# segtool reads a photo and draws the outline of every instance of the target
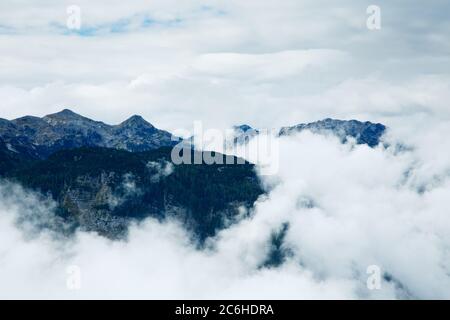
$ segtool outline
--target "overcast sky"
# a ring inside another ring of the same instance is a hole
[[[10,119],[28,114],[41,116],[66,107],[87,116],[110,123],[118,123],[133,114],[139,114],[159,127],[172,130],[182,127],[191,127],[194,120],[203,120],[209,127],[224,127],[244,123],[259,127],[275,127],[330,117],[379,121],[392,124],[399,115],[413,117],[439,113],[440,118],[448,118],[450,113],[445,101],[449,101],[450,45],[449,1],[398,1],[250,0],[242,1],[194,0],[184,1],[162,0],[140,1],[13,1],[5,0],[0,3],[0,117]],[[381,30],[368,30],[366,8],[373,3],[381,8]],[[71,4],[81,8],[81,30],[70,30],[67,26],[67,8]]]
[[[46,232],[33,238],[17,221],[32,222],[53,217],[54,205],[19,187],[0,180],[0,284],[0,297],[77,298],[327,298],[450,298],[450,139],[450,25],[448,1],[422,1],[226,0],[74,1],[0,1],[0,117],[10,119],[26,115],[41,116],[68,108],[86,116],[114,124],[138,113],[157,126],[169,130],[191,128],[194,120],[204,120],[204,127],[224,127],[244,123],[264,129],[321,119],[327,117],[378,121],[390,126],[384,138],[391,147],[342,144],[335,138],[303,132],[297,136],[279,138],[279,172],[273,177],[260,177],[268,193],[256,202],[251,215],[219,233],[205,250],[196,250],[182,226],[172,221],[160,223],[151,219],[131,228],[127,242],[115,242],[81,231],[66,243],[55,240]],[[260,268],[270,249],[272,237],[286,222],[289,226],[283,246],[292,254],[279,268]],[[366,290],[366,268],[374,263],[387,275],[380,291]],[[66,290],[66,266],[79,265],[83,273],[82,291]],[[67,6],[76,4],[81,10],[81,30],[67,29]],[[366,25],[368,5],[377,5],[381,10],[381,29],[369,30]],[[409,146],[399,152],[396,142]]]

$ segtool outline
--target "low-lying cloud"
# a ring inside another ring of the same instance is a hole
[[[261,178],[269,193],[257,201],[250,217],[242,219],[207,241],[205,248],[199,250],[188,233],[178,221],[158,222],[152,218],[131,227],[127,241],[112,241],[92,233],[78,232],[74,237],[63,238],[50,230],[28,236],[30,228],[23,225],[23,217],[43,217],[48,220],[54,208],[52,202],[5,182],[0,186],[0,298],[103,298],[204,299],[235,298],[277,299],[328,298],[334,299],[381,298],[450,298],[450,216],[447,211],[450,206],[450,165],[448,148],[438,139],[449,135],[448,125],[444,123],[412,135],[404,142],[409,148],[399,149],[394,137],[403,130],[389,132],[386,138],[391,147],[372,148],[351,143],[341,144],[337,138],[304,132],[292,137],[284,137],[279,140],[279,173],[275,176]],[[271,239],[283,226],[287,226],[279,251],[286,252],[280,264],[271,266],[264,264],[273,248]],[[382,273],[380,290],[369,290],[367,286],[367,267],[377,265]],[[81,272],[80,290],[71,290],[66,284],[71,275],[66,272],[70,266],[77,266]]]

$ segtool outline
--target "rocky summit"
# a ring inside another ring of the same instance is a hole
[[[128,150],[132,152],[153,150],[162,147],[175,145],[179,140],[164,130],[159,130],[139,116],[134,116],[118,125],[109,125],[102,122],[91,120],[66,109],[58,113],[48,115],[42,118],[27,116],[10,121],[0,118],[0,136],[4,145],[11,151],[22,157],[37,159],[44,159],[57,151],[83,147],[101,147]]]
[[[307,130],[315,134],[327,135],[328,134],[338,137],[343,144],[351,138],[355,139],[357,144],[365,144],[371,147],[377,146],[381,141],[381,139],[387,128],[383,124],[368,122],[370,121],[363,122],[356,120],[340,120],[327,118],[327,119],[309,123],[304,123],[282,128],[278,131],[278,136],[289,136]],[[243,125],[233,127],[235,133],[233,137],[234,144],[242,144],[247,142],[254,137],[260,134],[259,130],[253,128],[245,124]]]
[[[279,133],[280,136],[289,135],[306,130],[319,134],[331,134],[337,136],[342,142],[346,142],[349,137],[354,138],[357,144],[366,144],[371,147],[374,147],[379,144],[381,138],[387,129],[382,123],[362,122],[355,120],[339,120],[327,118],[323,120],[305,124],[299,124],[294,126],[282,128]]]

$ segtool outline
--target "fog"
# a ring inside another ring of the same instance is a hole
[[[259,175],[267,193],[256,202],[248,218],[243,218],[208,240],[205,248],[198,249],[191,236],[177,221],[159,222],[151,218],[132,226],[127,240],[111,241],[95,234],[78,231],[74,237],[65,237],[52,230],[65,225],[53,216],[54,206],[52,201],[3,180],[0,187],[0,298],[88,298],[217,299],[222,298],[245,299],[369,299],[390,298],[405,299],[450,298],[450,218],[448,211],[450,204],[450,158],[448,142],[441,138],[450,135],[448,123],[436,121],[434,125],[419,132],[407,127],[389,129],[383,144],[374,149],[351,142],[342,145],[336,137],[303,132],[297,135],[278,139],[279,159],[278,172],[274,175]],[[271,238],[285,226],[287,227],[280,251],[286,253],[281,265],[271,266],[265,264],[272,248]],[[381,269],[381,287],[371,291],[367,286],[367,268],[374,265]],[[74,268],[79,272],[77,285],[73,288]],[[246,158],[250,160],[256,155],[250,154]]]

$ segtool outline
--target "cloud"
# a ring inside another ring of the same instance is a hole
[[[0,85],[1,117],[14,118],[28,114],[41,116],[68,107],[84,115],[110,123],[119,123],[132,114],[139,114],[163,129],[191,128],[193,120],[202,120],[205,128],[226,128],[244,122],[258,128],[274,128],[328,117],[377,121],[390,126],[386,139],[394,146],[388,149],[340,144],[336,139],[307,133],[280,139],[279,173],[273,177],[261,177],[270,194],[256,203],[253,215],[222,231],[204,250],[195,249],[184,229],[175,221],[160,223],[151,219],[131,228],[128,242],[113,242],[91,233],[79,232],[74,239],[58,239],[54,231],[36,233],[42,226],[52,230],[65,225],[53,216],[54,202],[2,181],[0,186],[0,297],[75,298],[449,298],[449,171],[449,91],[450,81],[448,2],[396,4],[391,1],[379,1],[383,23],[380,31],[370,31],[365,27],[367,2],[353,1],[241,1],[176,1],[157,0],[110,5],[110,1],[76,1],[82,10],[83,28],[79,34],[63,31],[67,19],[66,4],[42,1],[35,5],[14,1],[0,2],[0,42],[2,46]],[[282,246],[290,253],[279,267],[261,268],[271,249],[270,238],[284,223],[289,225]],[[385,276],[380,292],[366,289],[366,267],[378,264]],[[66,268],[77,264],[82,270],[82,290],[68,291]],[[399,142],[407,148],[403,152],[393,148]]]
[[[322,295],[337,298],[343,293],[337,289],[341,281],[330,281],[331,285],[337,287],[331,292],[327,292],[324,284],[315,283],[308,272],[299,270],[293,266],[286,266],[287,273],[282,270],[271,270],[258,271],[241,263],[239,257],[232,252],[219,254],[212,249],[201,253],[189,242],[187,233],[175,222],[161,223],[150,219],[138,227],[131,228],[128,242],[113,242],[96,235],[82,232],[78,233],[76,238],[65,242],[56,242],[44,232],[39,238],[31,240],[24,239],[21,231],[15,226],[14,218],[17,213],[14,208],[3,208],[0,217],[0,225],[2,242],[0,248],[2,259],[0,279],[2,283],[1,298],[112,298],[137,299],[148,298],[158,299],[169,298],[210,298],[231,297],[246,288],[248,294],[256,288],[267,289],[259,293],[262,298],[274,290],[267,291],[274,277],[290,287],[291,292],[295,292],[295,284],[301,291],[297,293],[306,298],[307,293],[313,293],[318,297]],[[81,272],[81,290],[72,292],[66,285],[70,275],[66,273],[68,267],[77,266]],[[275,291],[279,297],[286,296],[290,293],[281,288]]]
[[[67,18],[65,3],[56,6],[53,2],[45,1],[37,6],[8,1],[1,3],[0,20],[8,32],[0,35],[2,46],[0,85],[0,98],[2,102],[2,117],[13,118],[29,114],[41,116],[68,107],[93,118],[111,123],[119,123],[132,114],[140,114],[160,127],[171,130],[190,126],[194,120],[202,120],[212,127],[224,128],[244,121],[258,127],[275,127],[318,119],[325,116],[389,122],[398,116],[435,112],[448,116],[444,102],[448,97],[449,75],[448,46],[444,40],[449,32],[444,1],[436,1],[432,5],[416,4],[400,5],[385,1],[379,3],[382,13],[382,30],[368,31],[365,25],[367,4],[349,0],[337,4],[330,1],[253,1],[217,1],[207,2],[192,0],[181,4],[170,1],[136,1],[125,6],[104,1],[79,1],[85,28],[109,28],[121,21],[130,21],[124,32],[100,32],[87,37],[61,33],[60,28],[52,29],[52,25],[64,26]],[[147,21],[182,21],[174,26],[157,23],[142,28],[142,22]],[[29,50],[22,50],[25,42]]]
[[[122,182],[119,188],[113,193],[108,190],[104,194],[105,199],[110,209],[113,210],[128,200],[138,196],[142,194],[142,190],[136,186],[136,182],[134,177],[132,173],[127,173],[122,176]]]
[[[173,173],[174,169],[174,165],[171,163],[166,161],[162,162],[164,163],[151,161],[147,163],[146,167],[150,170],[151,174],[151,181],[154,182],[158,182],[161,178],[166,177]]]
[[[229,53],[207,54],[201,56],[193,63],[193,69],[205,76],[210,76],[214,78],[225,78],[238,79],[243,78],[247,81],[267,81],[286,78],[294,76],[302,72],[309,66],[318,65],[324,67],[325,64],[330,64],[344,58],[346,53],[330,50],[307,50],[303,51],[291,51],[279,52],[268,54],[245,54]]]
[[[448,133],[448,126],[437,126],[425,134],[418,133],[411,140],[412,149],[400,152],[393,147],[372,149],[364,145],[342,144],[335,137],[316,135],[306,131],[296,136],[280,138],[280,169],[276,177],[262,177],[270,194],[258,200],[251,215],[224,229],[215,237],[209,239],[205,248],[198,250],[185,229],[175,220],[162,223],[152,219],[131,227],[127,241],[111,241],[91,233],[78,232],[75,238],[63,240],[54,238],[48,231],[28,240],[15,221],[24,213],[34,208],[52,213],[53,205],[19,188],[1,187],[2,202],[0,220],[1,234],[5,241],[0,241],[0,277],[4,290],[0,291],[1,297],[58,298],[262,298],[280,299],[321,298],[448,298],[450,285],[448,276],[450,257],[448,253],[450,220],[446,213],[449,205],[450,179],[450,162],[427,155],[427,148],[441,134]],[[289,252],[279,266],[263,267],[272,247],[271,238],[285,223],[288,227],[281,246]],[[367,269],[370,265],[379,265],[383,276],[380,290],[367,290]],[[73,265],[78,266],[82,273],[81,290],[68,291],[66,268]],[[448,149],[442,149],[441,156],[448,158]]]

